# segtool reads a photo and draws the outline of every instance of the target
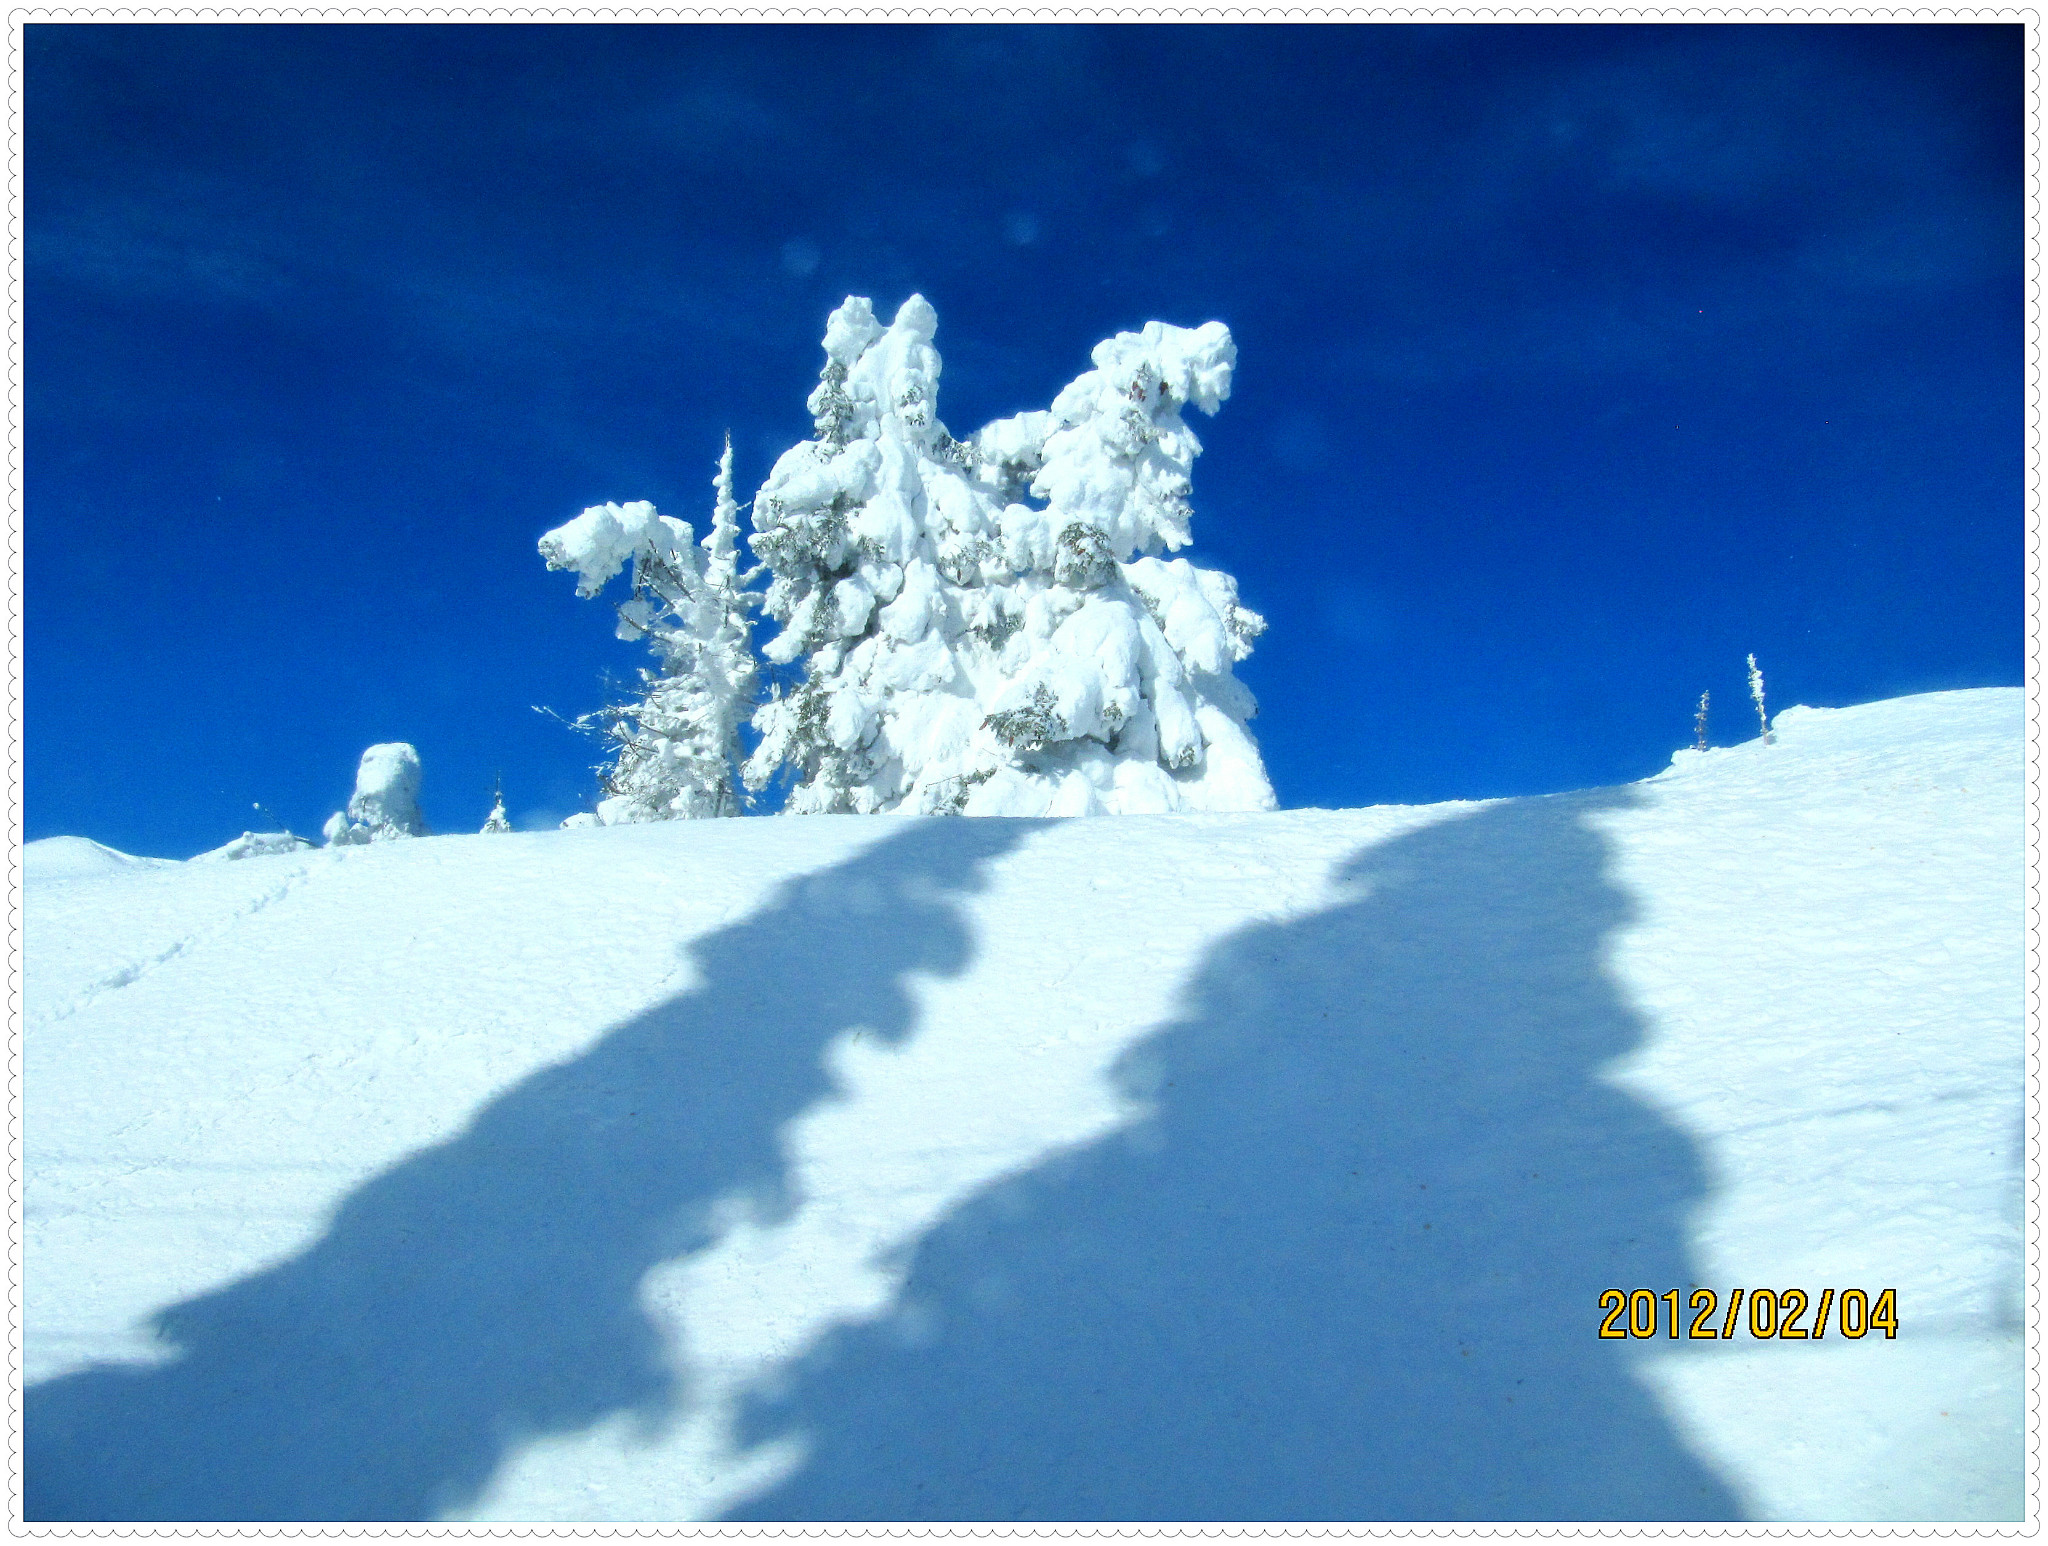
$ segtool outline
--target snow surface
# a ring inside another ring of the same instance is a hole
[[[1474,805],[1072,820],[810,817],[466,836],[171,866],[60,838],[24,850],[24,1347],[28,1518],[300,1519],[2019,1519],[2023,1513],[2024,701],[2004,688],[1778,715],[1774,743],[1678,755],[1667,773],[1627,788]],[[1599,1341],[1602,1288],[1896,1287],[1901,1334],[1851,1343]]]

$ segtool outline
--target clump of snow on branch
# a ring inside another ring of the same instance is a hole
[[[417,803],[422,770],[416,749],[408,743],[381,743],[367,748],[360,759],[354,791],[345,812],[335,812],[324,826],[323,834],[330,846],[343,846],[430,835]]]
[[[771,577],[764,610],[783,626],[764,652],[776,666],[800,665],[801,677],[754,716],[762,740],[746,770],[751,786],[789,775],[791,812],[938,812],[1027,816],[1272,808],[1274,797],[1247,725],[1256,704],[1232,673],[1265,623],[1239,603],[1232,578],[1168,555],[1191,541],[1190,469],[1200,447],[1180,409],[1216,410],[1229,393],[1236,348],[1222,323],[1187,329],[1154,322],[1096,345],[1092,368],[1059,393],[1050,409],[996,421],[961,442],[937,418],[936,313],[913,295],[884,328],[865,299],[851,296],[827,321],[825,370],[809,401],[816,435],[781,457],[754,501],[754,547]]]
[[[689,522],[662,515],[647,501],[595,506],[540,539],[539,550],[550,568],[575,572],[580,596],[593,597],[630,565],[630,596],[617,607],[619,637],[645,639],[660,664],[640,672],[642,692],[635,700],[582,716],[576,723],[602,735],[614,748],[595,815],[596,824],[615,825],[668,819],[735,816],[741,812],[738,729],[751,708],[756,680],[749,612],[756,599],[744,590],[738,563],[738,509],[732,494],[732,453],[728,440],[714,480],[715,497],[710,529],[699,545]]]

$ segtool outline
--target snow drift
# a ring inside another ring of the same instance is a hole
[[[1780,714],[1775,742],[1695,754],[1632,787],[1478,805],[1070,820],[812,817],[438,838],[184,866],[135,861],[75,838],[26,849],[24,1341],[29,1519],[2015,1519],[2022,1516],[2023,725],[2016,689]],[[1896,1340],[1600,1340],[1602,1290],[1895,1288]]]

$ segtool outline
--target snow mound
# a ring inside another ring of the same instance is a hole
[[[1780,714],[1777,739],[1717,750],[1630,787],[1480,804],[1063,820],[828,816],[440,838],[237,864],[107,868],[89,888],[34,877],[24,889],[23,1478],[30,1520],[2021,1520],[2026,1512],[2024,696],[2010,688]],[[1895,1291],[1897,1337],[1667,1337],[1601,1339],[1602,1293],[1772,1292]]]
[[[22,870],[25,881],[59,880],[111,874],[137,869],[158,868],[178,861],[130,855],[82,837],[60,836],[25,843],[22,850]]]

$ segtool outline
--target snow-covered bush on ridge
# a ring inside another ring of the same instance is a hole
[[[354,791],[345,812],[334,812],[322,830],[330,847],[430,835],[417,803],[422,769],[417,752],[409,743],[381,743],[367,748],[360,759]]]
[[[252,802],[252,810],[274,823],[272,829],[260,832],[245,830],[240,836],[223,845],[194,856],[192,862],[223,862],[258,856],[309,849],[314,846],[311,842],[294,834],[259,802]]]
[[[642,693],[636,700],[583,716],[575,723],[600,732],[615,748],[595,815],[597,824],[616,825],[668,819],[735,816],[741,814],[738,729],[753,705],[756,677],[749,611],[758,599],[744,590],[738,564],[738,519],[732,492],[732,452],[728,439],[714,482],[715,500],[710,529],[699,546],[688,522],[659,514],[648,501],[595,506],[540,539],[539,550],[550,568],[575,572],[580,596],[592,597],[629,564],[631,595],[617,607],[619,638],[645,638],[660,662],[657,670],[641,670]]]
[[[753,788],[787,772],[792,812],[945,812],[1027,816],[1272,808],[1274,797],[1247,724],[1256,704],[1232,672],[1265,624],[1239,603],[1231,576],[1158,556],[1190,541],[1189,472],[1200,445],[1179,414],[1187,403],[1213,414],[1229,392],[1236,348],[1220,322],[1189,330],[1156,322],[1096,345],[1092,368],[1062,390],[1049,411],[1017,414],[958,442],[937,418],[936,313],[913,295],[885,329],[865,298],[849,297],[827,322],[825,368],[809,402],[816,436],[783,454],[755,499],[753,548],[771,576],[764,609],[783,626],[764,652],[775,665],[801,665],[801,678],[755,714],[761,741],[745,772]]]
[[[258,832],[245,831],[237,838],[221,846],[194,856],[190,862],[224,862],[259,856],[310,849],[314,846],[309,841],[288,832]]]

